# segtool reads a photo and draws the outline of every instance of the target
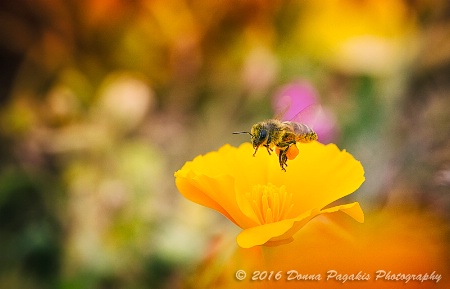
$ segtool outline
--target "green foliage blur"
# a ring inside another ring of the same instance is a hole
[[[406,203],[450,220],[450,6],[447,1],[307,0],[282,1],[116,0],[82,1],[41,0],[29,1],[20,0],[0,2],[0,288],[183,288],[183,282],[207,253],[208,242],[222,232],[237,230],[220,216],[182,199],[174,185],[173,173],[189,160],[228,143],[236,145],[248,140],[247,136],[230,133],[249,129],[253,123],[273,116],[272,98],[282,86],[300,81],[314,86],[322,106],[331,112],[334,127],[331,141],[351,152],[365,166],[366,182],[353,197],[368,211],[394,203]]]

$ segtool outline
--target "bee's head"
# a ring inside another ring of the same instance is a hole
[[[249,134],[251,137],[253,148],[256,149],[267,141],[268,135],[268,133],[266,128],[263,123],[258,123],[254,125],[253,125],[250,132],[245,131],[239,132],[233,132],[233,134]]]
[[[267,140],[268,136],[268,132],[264,124],[260,123],[256,123],[258,124],[253,125],[252,130],[251,128],[252,144],[254,149],[255,149],[264,144]]]

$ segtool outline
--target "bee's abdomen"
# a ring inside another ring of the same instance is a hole
[[[297,142],[306,143],[311,142],[318,139],[318,137],[315,131],[308,126],[304,124],[295,122],[287,122],[287,123],[292,129],[296,136],[296,140]]]

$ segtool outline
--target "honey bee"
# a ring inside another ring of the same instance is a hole
[[[273,151],[273,147],[275,147],[281,169],[286,172],[287,160],[295,159],[298,154],[298,148],[296,147],[296,143],[308,143],[318,139],[318,135],[315,131],[305,124],[291,121],[282,121],[275,119],[264,120],[253,125],[250,132],[245,131],[239,132],[233,132],[233,134],[249,134],[251,137],[252,145],[255,151],[254,151],[253,156],[255,156],[257,151],[260,146],[264,146],[270,156]]]

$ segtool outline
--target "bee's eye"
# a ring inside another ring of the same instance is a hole
[[[267,134],[267,131],[264,129],[263,128],[260,132],[259,136],[261,139],[265,139]]]

